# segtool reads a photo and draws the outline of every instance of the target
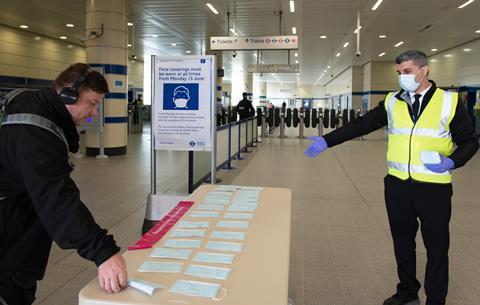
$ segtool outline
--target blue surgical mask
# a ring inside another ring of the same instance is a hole
[[[153,252],[150,255],[150,257],[154,257],[170,259],[176,259],[187,260],[190,256],[192,254],[192,250],[175,249],[163,248],[159,247],[161,248],[155,248]]]
[[[253,219],[254,214],[246,213],[226,213],[224,216],[225,219]]]
[[[164,286],[149,282],[140,280],[135,278],[128,278],[127,282],[128,286],[134,288],[147,294],[151,296],[152,296],[155,291],[156,290],[165,288],[165,286]]]
[[[169,239],[164,243],[164,247],[175,248],[200,248],[201,242],[201,240],[180,239]]]
[[[207,266],[196,265],[192,265],[186,270],[185,275],[201,278],[207,279],[226,280],[228,277],[232,269],[226,268]]]
[[[193,211],[189,216],[193,218],[218,218],[220,217],[220,213],[219,212],[199,211]]]
[[[205,282],[201,282],[182,280],[177,280],[170,289],[169,291],[173,293],[177,293],[190,296],[215,298],[217,294],[220,289],[220,284],[209,283]]]
[[[220,242],[208,241],[205,247],[205,249],[212,250],[222,251],[241,252],[242,248],[242,244],[240,243],[226,242]]]
[[[244,232],[238,232],[220,231],[213,231],[211,235],[210,236],[211,239],[217,239],[236,240],[245,240],[246,233]]]
[[[231,254],[210,253],[208,252],[197,252],[196,256],[193,258],[193,262],[209,263],[218,264],[226,264],[231,265],[233,262],[235,256]]]
[[[140,272],[149,272],[170,273],[180,273],[182,269],[183,265],[183,263],[175,262],[167,262],[149,261],[145,261],[139,268],[137,271]]]
[[[224,221],[222,220],[217,223],[217,227],[224,228],[242,228],[247,229],[249,225],[249,222],[245,221]]]
[[[418,88],[420,85],[421,80],[422,82],[423,76],[419,83],[416,80],[416,76],[418,72],[415,74],[409,74],[399,75],[399,84],[401,88],[408,92],[415,92]],[[421,72],[421,71],[422,70],[418,71]]]
[[[170,233],[170,237],[204,237],[205,235],[206,230],[202,230],[184,229],[175,229]]]
[[[209,222],[207,221],[191,221],[193,222],[187,221],[181,221],[177,224],[177,228],[208,228],[209,226]]]

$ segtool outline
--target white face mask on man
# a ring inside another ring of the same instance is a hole
[[[399,84],[401,88],[408,92],[414,92],[419,88],[420,84],[423,79],[424,75],[422,77],[418,83],[416,80],[416,76],[418,72],[415,74],[407,74],[399,75]],[[421,71],[422,70],[418,71],[421,72]]]

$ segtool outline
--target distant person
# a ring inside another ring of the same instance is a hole
[[[312,143],[304,153],[311,159],[328,148],[388,126],[387,164],[388,173],[384,179],[384,193],[386,206],[397,265],[398,282],[395,294],[385,300],[383,305],[419,305],[418,292],[422,284],[417,280],[416,251],[416,236],[419,228],[427,251],[427,260],[424,283],[426,296],[426,305],[444,305],[448,291],[449,275],[449,260],[448,253],[450,244],[449,225],[451,217],[452,172],[461,167],[476,154],[479,146],[466,108],[458,99],[458,93],[445,91],[437,87],[434,81],[429,80],[429,68],[426,54],[416,50],[402,52],[395,60],[399,84],[402,90],[389,93],[379,105],[354,121],[322,137],[311,137]]]
[[[217,98],[216,107],[216,113],[217,123],[217,127],[222,125],[222,118],[224,111],[223,106],[221,100],[221,98]]]
[[[106,80],[100,73],[89,69],[89,65],[78,63],[71,66],[59,74],[51,87],[21,92],[7,104],[4,118],[0,130],[0,304],[17,305],[31,305],[35,299],[37,281],[43,279],[53,241],[63,249],[76,249],[80,256],[95,263],[98,268],[98,278],[100,287],[107,292],[117,292],[127,285],[127,275],[126,264],[112,235],[97,225],[91,213],[81,200],[79,191],[71,176],[73,168],[69,160],[69,152],[76,153],[79,148],[79,136],[76,127],[87,119],[98,114],[97,108],[102,102],[108,87]]]
[[[140,115],[139,114],[139,107],[143,104],[142,95],[140,94],[138,94],[137,98],[130,103],[130,107],[132,112],[133,112],[132,117],[133,115],[133,124],[139,124]]]
[[[139,106],[143,106],[143,96],[142,94],[138,94],[137,101],[137,105]]]
[[[237,104],[237,111],[240,117],[240,120],[243,120],[249,118],[251,115],[252,108],[254,112],[254,109],[252,103],[248,98],[247,100],[247,93],[245,92],[241,95],[243,95],[243,99]]]

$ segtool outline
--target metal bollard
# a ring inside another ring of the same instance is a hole
[[[340,126],[341,114],[339,109],[336,110],[336,116],[335,114],[336,120],[335,125],[335,129],[338,129]]]
[[[284,138],[285,136],[285,113],[283,112],[281,113],[280,122],[280,138]]]
[[[264,115],[263,114],[262,119],[261,132],[261,136],[262,138],[266,138],[267,137],[266,122],[266,116]]]
[[[304,111],[302,107],[300,110],[300,116],[299,114],[300,119],[299,128],[299,138],[302,139],[304,138]]]
[[[358,108],[357,111],[356,118],[358,119],[361,115],[362,117],[361,113],[361,109]],[[360,140],[363,140],[364,139],[363,136],[360,136]]]

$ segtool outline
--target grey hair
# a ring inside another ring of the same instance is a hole
[[[417,50],[410,50],[403,52],[399,55],[396,57],[395,62],[396,64],[400,64],[406,61],[411,60],[418,66],[420,67],[427,66],[428,64],[427,56],[424,52]]]

